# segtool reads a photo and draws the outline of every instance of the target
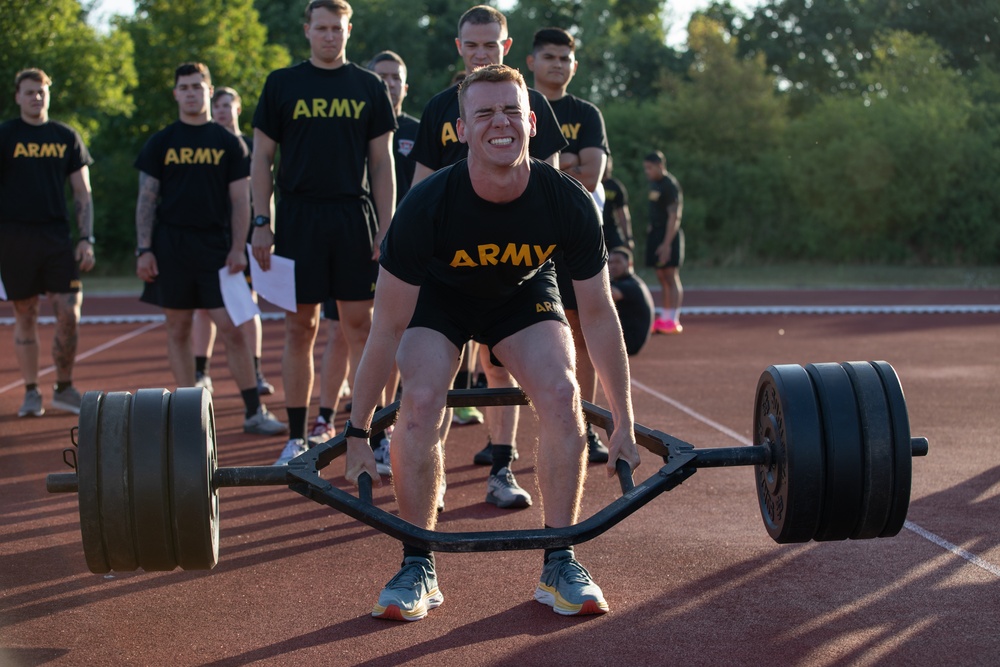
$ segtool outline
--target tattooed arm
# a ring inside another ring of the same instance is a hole
[[[159,180],[140,170],[139,181],[139,190],[136,209],[136,220],[137,248],[150,248],[152,243],[152,235],[155,219],[156,205],[160,189],[160,184]],[[152,252],[144,252],[137,259],[136,273],[139,278],[147,282],[152,282],[158,274],[157,260]]]
[[[75,258],[82,271],[88,271],[93,268],[95,261],[94,249],[88,238],[93,235],[94,223],[94,217],[91,188],[88,167],[84,166],[71,174],[69,178],[73,193],[74,204],[79,234],[79,240],[75,249]]]

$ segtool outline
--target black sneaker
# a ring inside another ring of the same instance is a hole
[[[609,451],[593,428],[588,424],[587,434],[588,460],[592,463],[606,463],[609,458]]]

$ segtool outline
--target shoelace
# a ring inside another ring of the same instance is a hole
[[[426,570],[420,563],[409,563],[404,566],[387,584],[386,588],[403,588],[410,590],[417,588],[418,585],[422,585],[426,577]]]
[[[573,584],[588,584],[592,581],[588,571],[575,559],[565,559],[556,570],[557,574],[568,583]]]

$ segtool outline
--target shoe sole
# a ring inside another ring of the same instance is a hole
[[[265,428],[258,426],[250,427],[244,426],[243,432],[247,434],[270,436],[283,434],[288,432],[288,427],[276,428]]]
[[[456,425],[460,426],[482,424],[484,420],[476,418],[472,418],[467,420],[460,419],[453,417],[452,421],[452,425]]]
[[[262,396],[266,396],[274,394],[274,388],[270,385],[262,386],[264,385],[258,385],[258,394]]]
[[[54,399],[51,403],[51,407],[60,410],[74,414],[79,415],[80,413],[80,406],[64,403]],[[44,409],[41,411],[44,412]]]
[[[380,463],[376,463],[376,468],[377,472],[381,475],[388,476],[392,476],[391,466]]]
[[[438,589],[429,594],[411,611],[403,611],[396,605],[389,605],[385,607],[376,604],[371,614],[375,618],[394,621],[418,621],[426,617],[429,610],[439,607],[443,602],[443,596]]]
[[[531,498],[517,497],[507,501],[502,501],[496,496],[491,493],[487,493],[485,501],[498,507],[503,509],[522,508],[526,508],[531,506],[532,502]]]
[[[552,608],[555,613],[568,616],[597,615],[609,612],[609,607],[604,599],[596,600],[586,600],[578,605],[570,603],[554,592],[539,584],[534,594],[535,600]]]
[[[18,410],[18,417],[21,418],[30,416],[35,417],[41,417],[45,412],[44,407],[38,411],[24,411]]]

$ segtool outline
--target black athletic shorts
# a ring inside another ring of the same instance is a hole
[[[651,229],[647,236],[646,255],[646,266],[654,268],[679,268],[683,265],[685,250],[684,233],[683,229],[679,229],[673,240],[671,258],[666,264],[659,265],[656,255],[656,249],[662,242],[665,236],[666,231],[665,227]]]
[[[551,272],[541,272],[528,281],[516,295],[502,303],[471,299],[437,283],[421,285],[415,312],[407,328],[425,327],[443,334],[460,350],[470,339],[488,346],[492,352],[492,347],[507,337],[540,321],[558,321],[568,325],[564,314],[556,281]]]
[[[331,298],[346,301],[369,300],[373,298],[378,268],[378,263],[372,260],[374,231],[377,227],[373,207],[368,200],[360,199],[325,202],[285,196],[278,203],[275,242],[275,254],[293,259],[295,263],[296,303],[309,304],[321,304]]]
[[[207,230],[163,224],[156,224],[153,231],[152,251],[156,259],[159,274],[153,282],[145,284],[140,300],[164,308],[184,310],[197,309],[214,309],[224,307],[220,288],[219,269],[225,265],[231,245],[224,230]]]
[[[81,288],[78,266],[74,254],[75,249],[65,224],[10,224],[0,224],[0,273],[9,301],[19,301],[50,292],[59,294],[80,292]]]
[[[566,310],[577,310],[578,308],[573,282],[568,270],[557,261],[556,264],[557,283],[560,295],[563,305]]]

